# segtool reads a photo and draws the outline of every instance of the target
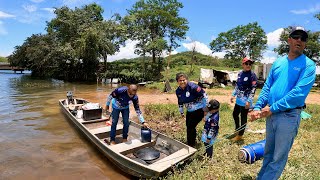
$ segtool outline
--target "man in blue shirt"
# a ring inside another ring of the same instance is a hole
[[[204,116],[204,113],[203,108],[205,108],[207,103],[207,96],[204,90],[196,84],[191,82],[188,82],[188,78],[186,74],[182,73],[178,73],[177,75],[176,73],[176,80],[179,86],[176,90],[176,94],[178,99],[179,112],[180,111],[182,117],[184,117],[184,111],[183,107],[185,106],[187,110],[186,118],[187,136],[187,144],[190,146],[194,147],[196,142],[196,127],[200,121],[201,121]]]
[[[132,84],[128,87],[124,86],[116,89],[108,96],[106,104],[106,111],[110,110],[109,109],[110,102],[112,101],[112,112],[111,114],[112,118],[112,122],[110,136],[110,144],[113,145],[115,144],[116,128],[118,121],[120,112],[121,112],[123,120],[123,142],[127,141],[129,126],[129,103],[132,102],[139,119],[139,120],[141,124],[142,122],[143,126],[147,126],[142,115],[142,113],[139,107],[139,102],[138,97],[136,93],[138,88],[136,85]]]
[[[266,122],[266,143],[264,153],[264,158],[262,167],[257,177],[258,180],[273,179],[278,179],[281,175],[288,159],[288,155],[298,131],[300,120],[300,114],[305,105],[305,100],[310,91],[315,80],[315,73],[316,67],[314,62],[303,54],[308,36],[307,31],[302,27],[293,27],[288,39],[289,51],[287,56],[279,58],[274,62],[267,79],[252,112],[249,113],[252,121],[263,117],[267,117]]]

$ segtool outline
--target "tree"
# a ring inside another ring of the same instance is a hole
[[[262,52],[267,48],[266,43],[267,45],[267,38],[263,29],[259,26],[257,22],[253,22],[255,23],[250,23],[246,25],[240,25],[226,32],[220,33],[217,38],[210,43],[210,47],[213,52],[220,52],[225,51],[226,53],[225,58],[234,60],[234,64],[237,68],[239,60],[247,56],[255,60],[259,60],[262,56]]]
[[[309,30],[308,35],[308,39],[304,53],[305,55],[312,59],[317,60],[320,58],[320,32],[310,32]],[[280,55],[283,55],[288,54],[289,50],[289,47],[287,41],[289,37],[290,32],[292,27],[290,26],[286,28],[284,28],[284,30],[280,36],[280,45],[276,48],[273,50],[276,52]]]
[[[104,70],[106,70],[107,55],[112,55],[119,50],[119,45],[125,41],[122,34],[126,32],[124,27],[120,23],[121,19],[119,15],[115,15],[109,21],[104,21],[102,16],[103,10],[98,4],[92,3],[94,4],[87,5],[82,8],[76,8],[73,10],[66,7],[59,8],[55,10],[56,17],[47,23],[47,28],[48,34],[56,37],[57,43],[62,47],[68,47],[69,53],[73,55],[73,59],[69,63],[81,70],[84,80],[96,78],[96,72],[98,69],[99,62],[101,58],[104,60]]]
[[[185,38],[186,30],[187,32],[188,28],[187,24],[188,22],[185,18],[179,17],[179,9],[184,7],[181,3],[176,0],[140,0],[133,5],[132,9],[128,10],[128,15],[124,18],[123,22],[127,25],[128,30],[129,38],[133,40],[137,40],[138,42],[136,46],[137,50],[135,52],[136,54],[144,56],[148,53],[152,55],[153,63],[156,63],[156,57],[158,57],[158,73],[160,70],[160,65],[162,60],[161,55],[163,50],[167,50],[170,51],[180,46],[177,41]]]

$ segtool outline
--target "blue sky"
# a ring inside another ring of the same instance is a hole
[[[209,43],[221,33],[229,30],[239,25],[245,25],[249,23],[257,21],[267,34],[268,40],[268,50],[264,53],[263,62],[272,62],[278,56],[271,50],[279,44],[279,36],[283,29],[291,25],[300,25],[311,31],[320,31],[320,21],[313,16],[320,12],[320,0],[297,1],[279,0],[260,1],[254,0],[197,0],[180,0],[185,7],[180,11],[180,15],[189,21],[189,29],[186,40],[181,42],[181,47],[174,51],[179,52],[189,50],[193,47],[198,51],[204,54],[212,54],[209,48]],[[54,17],[53,8],[56,7],[67,6],[71,8],[78,7],[90,3],[95,2],[103,7],[105,20],[115,13],[126,14],[126,9],[130,9],[137,0],[44,0],[0,0],[0,56],[9,56],[13,51],[15,46],[22,45],[25,39],[33,34],[45,33],[46,21],[50,21]],[[128,40],[125,47],[121,47],[120,52],[108,59],[112,61],[117,59],[136,57],[134,53],[133,54],[135,42]],[[215,53],[214,55],[221,57],[224,53]]]

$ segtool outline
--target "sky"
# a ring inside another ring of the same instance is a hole
[[[246,25],[249,23],[258,22],[267,35],[268,43],[268,49],[264,52],[262,62],[272,62],[277,58],[277,54],[272,50],[279,45],[279,37],[284,28],[291,26],[302,26],[311,31],[320,31],[320,21],[313,16],[320,12],[320,0],[295,1],[293,0],[270,0],[266,1],[248,0],[180,0],[184,6],[180,11],[180,16],[187,19],[189,28],[184,41],[178,42],[181,46],[174,50],[173,54],[179,52],[187,51],[195,47],[197,51],[203,54],[208,55],[223,57],[223,52],[214,53],[210,50],[209,45],[212,40],[218,37],[219,33],[226,32],[240,25]],[[55,17],[54,8],[59,8],[63,6],[67,6],[72,9],[76,7],[80,8],[84,5],[95,2],[103,7],[104,11],[103,15],[105,19],[109,19],[113,13],[118,13],[123,16],[127,14],[127,9],[130,9],[137,0],[36,0],[0,0],[0,56],[8,56],[13,52],[15,46],[22,45],[25,40],[33,34],[45,34],[46,23]],[[109,61],[125,58],[129,58],[138,57],[134,53],[135,41],[128,40],[125,46],[120,48],[120,52],[108,58]]]

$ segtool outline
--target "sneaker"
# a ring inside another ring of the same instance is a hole
[[[241,135],[238,135],[231,139],[232,142],[236,142],[244,140],[243,139]]]
[[[122,142],[127,142],[128,140],[127,139],[123,139]]]
[[[116,142],[115,141],[111,141],[110,144],[111,145],[116,145]]]

